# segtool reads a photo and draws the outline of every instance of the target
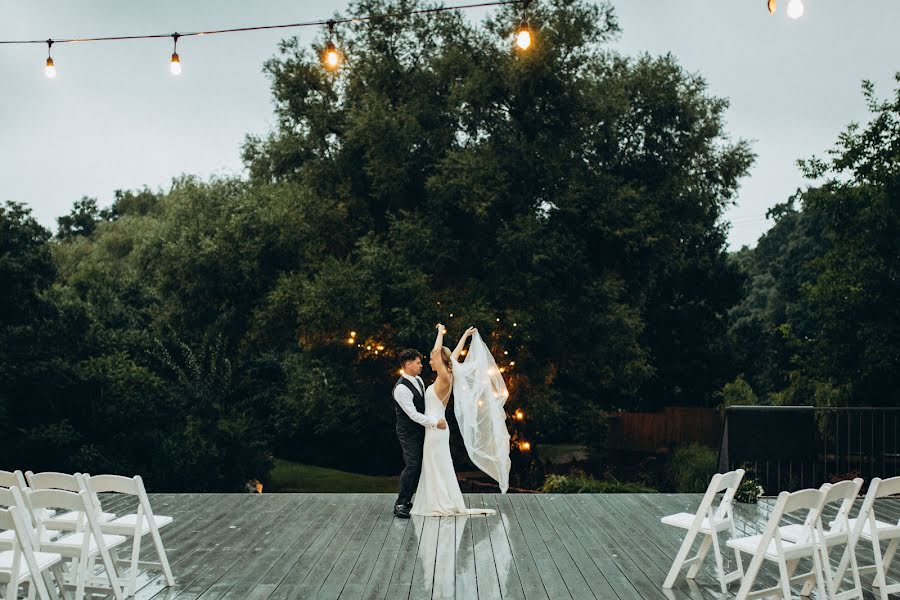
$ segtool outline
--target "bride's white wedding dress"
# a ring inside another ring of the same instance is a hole
[[[449,448],[450,431],[449,427],[445,429],[426,429],[423,450],[422,468],[411,514],[425,516],[440,516],[494,514],[494,509],[467,509],[459,486]],[[427,388],[425,395],[425,414],[436,419],[445,418],[445,405],[437,395],[433,384]]]

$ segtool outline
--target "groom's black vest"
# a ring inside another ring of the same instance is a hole
[[[396,428],[415,433],[420,433],[424,434],[424,428],[410,418],[395,400],[393,401],[396,417]],[[412,392],[413,398],[413,403],[417,411],[421,413],[425,413],[425,401],[423,393],[418,388],[418,386],[402,376],[401,376],[395,385],[392,389],[392,398],[397,386],[404,385]]]

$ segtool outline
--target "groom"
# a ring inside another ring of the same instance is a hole
[[[400,488],[393,512],[395,517],[409,518],[412,505],[412,497],[417,487],[421,471],[425,431],[424,427],[444,429],[448,426],[444,418],[438,420],[425,415],[425,386],[420,374],[422,370],[422,354],[413,349],[407,349],[400,353],[401,375],[393,389],[394,406],[396,418],[396,433],[401,446],[405,466],[400,477]]]

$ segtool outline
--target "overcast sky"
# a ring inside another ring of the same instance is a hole
[[[184,73],[178,78],[169,74],[170,39],[54,46],[53,53],[59,76],[50,81],[43,74],[46,46],[0,46],[0,199],[26,202],[48,228],[82,196],[96,197],[102,206],[110,204],[115,189],[166,188],[173,177],[184,172],[206,178],[214,174],[241,174],[240,147],[246,134],[270,131],[273,121],[268,81],[261,71],[262,63],[273,55],[284,30],[184,39],[178,43]],[[797,158],[824,153],[848,122],[868,119],[859,83],[870,78],[883,98],[894,90],[893,74],[900,69],[900,1],[896,0],[804,0],[806,14],[796,22],[785,17],[786,0],[779,0],[779,12],[769,16],[763,0],[621,0],[614,2],[623,31],[615,46],[624,54],[672,52],[686,69],[704,75],[712,94],[731,100],[726,126],[732,137],[750,139],[759,157],[749,177],[743,180],[738,203],[725,215],[733,224],[729,241],[731,248],[752,245],[770,224],[764,217],[766,210],[805,185],[794,163]],[[127,2],[108,0],[0,0],[0,39],[36,39],[172,32],[315,20],[347,7],[347,1],[323,2],[275,0],[254,3],[218,0]],[[298,30],[302,43],[309,43],[315,31]],[[477,20],[486,13],[469,11],[469,18]]]

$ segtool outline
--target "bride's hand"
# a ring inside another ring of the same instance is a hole
[[[474,326],[470,326],[465,332],[465,336],[470,336],[474,334],[478,330]]]
[[[439,323],[434,327],[440,332],[444,332],[445,330],[445,328],[443,324]]]

